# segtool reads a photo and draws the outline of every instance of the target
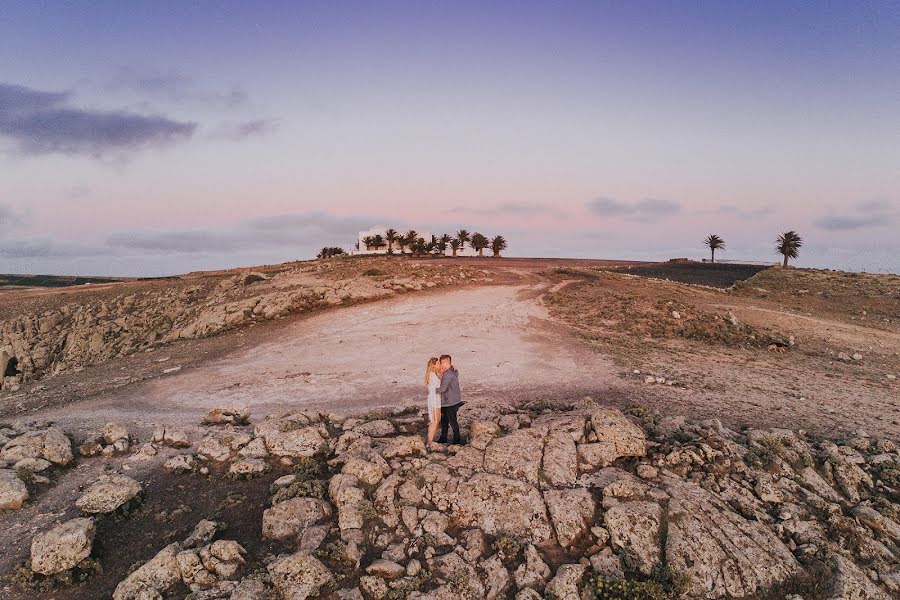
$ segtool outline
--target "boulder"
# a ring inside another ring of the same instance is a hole
[[[545,441],[542,465],[542,472],[544,483],[554,487],[571,486],[575,484],[578,474],[578,464],[576,446],[571,434],[564,430],[551,430]]]
[[[544,590],[545,585],[551,574],[549,566],[545,563],[534,546],[530,544],[525,548],[525,562],[515,570],[514,577],[516,585],[520,590],[526,588],[531,588],[539,592]]]
[[[369,486],[376,486],[390,469],[385,460],[376,454],[371,456],[371,461],[356,457],[351,457],[343,466],[341,473],[355,477],[359,482]]]
[[[520,429],[508,435],[497,438],[491,441],[485,450],[484,463],[484,471],[517,479],[534,486],[538,486],[544,439],[540,432],[529,429]]]
[[[229,474],[234,477],[251,478],[268,472],[269,466],[265,461],[259,458],[244,458],[232,464],[229,468]]]
[[[92,514],[113,512],[119,507],[135,498],[142,490],[141,484],[129,477],[121,475],[103,475],[85,491],[76,501],[76,506],[84,512]]]
[[[120,440],[129,440],[129,434],[127,428],[123,425],[115,423],[107,423],[104,427],[101,436],[105,444],[113,444]]]
[[[296,536],[309,526],[316,524],[331,516],[332,510],[330,503],[320,499],[303,497],[290,499],[279,503],[263,512],[262,534],[264,538],[280,540]]]
[[[835,582],[828,600],[889,600],[890,596],[881,590],[875,583],[871,581],[861,569],[850,560],[838,554],[833,554],[829,561],[834,574]]]
[[[396,432],[396,427],[389,421],[384,419],[380,419],[363,423],[353,428],[353,431],[369,437],[384,437],[392,435]]]
[[[665,488],[670,497],[668,505],[668,524],[665,553],[667,564],[675,571],[690,576],[690,593],[699,597],[713,598],[750,596],[760,589],[769,588],[787,578],[797,571],[799,566],[790,551],[775,534],[760,521],[750,521],[736,513],[724,501],[692,482],[666,475],[663,479]]]
[[[327,446],[329,438],[327,430],[320,426],[307,426],[294,429],[280,430],[278,426],[264,423],[257,427],[257,435],[261,435],[265,441],[266,448],[272,454],[280,457],[303,458],[311,457]],[[284,425],[289,425],[290,421],[284,421]]]
[[[616,457],[639,456],[644,456],[647,451],[646,437],[643,430],[631,421],[619,410],[612,408],[600,408],[591,414],[591,424],[598,442],[607,442],[613,445]]]
[[[499,558],[496,555],[480,562],[479,567],[485,586],[485,600],[493,600],[504,597],[510,585],[510,576],[507,569]]]
[[[559,567],[555,575],[547,585],[545,591],[545,596],[554,599],[568,599],[577,600],[579,597],[579,591],[585,578],[587,566],[582,564],[564,564]]]
[[[405,575],[405,567],[395,562],[388,560],[380,559],[375,561],[365,568],[368,574],[390,580],[399,578]]]
[[[610,535],[611,544],[622,556],[628,566],[648,576],[661,561],[660,540],[660,528],[662,516],[662,508],[654,502],[642,501],[616,503],[604,512],[604,524]]]
[[[269,565],[268,570],[275,588],[284,600],[305,600],[319,595],[322,590],[333,585],[335,581],[334,577],[327,567],[316,558],[307,553],[299,552],[279,558]]]
[[[583,465],[582,470],[591,470],[605,467],[611,464],[618,456],[615,443],[608,441],[601,442],[585,443],[577,446],[577,454],[579,463]]]
[[[46,429],[26,432],[7,443],[0,452],[0,460],[14,463],[26,458],[41,458],[58,465],[67,465],[73,460],[73,456],[70,439],[61,431],[53,426]]]
[[[113,600],[147,600],[153,598],[161,598],[162,593],[181,581],[181,572],[176,558],[181,549],[180,544],[174,543],[166,547],[151,559],[129,575],[126,579],[119,583],[112,595]]]
[[[411,435],[409,436],[399,436],[391,439],[388,443],[383,452],[384,458],[389,459],[399,457],[406,457],[414,455],[423,455],[425,451],[424,443],[421,437],[417,435]]]
[[[500,426],[493,421],[475,420],[470,424],[469,439],[469,445],[480,450],[485,450],[488,444],[496,437],[500,435],[501,431]],[[515,424],[518,425],[518,419]]]
[[[549,490],[544,493],[544,497],[557,537],[559,545],[566,548],[572,545],[576,539],[587,531],[593,522],[596,508],[595,500],[589,491],[585,489],[567,489],[565,490]]]
[[[552,538],[552,532],[543,498],[536,488],[521,481],[490,473],[477,473],[470,479],[461,483],[453,497],[454,507],[452,518],[467,527],[478,527],[490,536],[503,532],[531,541],[536,544],[543,544]]]
[[[21,509],[24,502],[29,498],[29,494],[26,485],[19,479],[14,471],[7,469],[0,469],[0,510],[14,510]]]
[[[157,428],[152,435],[151,441],[176,448],[184,448],[192,446],[189,436],[185,431],[179,429],[168,427],[163,428]]]
[[[46,575],[51,575],[71,569],[90,555],[96,530],[94,520],[90,518],[76,518],[55,526],[46,532],[35,535],[31,544],[31,567],[34,572]]]
[[[205,422],[213,424],[233,424],[237,425],[246,424],[249,420],[251,412],[249,405],[239,407],[225,407],[215,408],[209,411]]]

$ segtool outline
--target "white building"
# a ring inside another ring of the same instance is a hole
[[[387,254],[388,250],[386,235],[388,227],[377,225],[367,230],[359,232],[357,241],[358,246],[349,253],[356,255],[364,255]],[[464,247],[460,247],[457,251],[456,256],[477,256],[478,254],[467,242]],[[366,246],[364,239],[370,237],[374,237],[380,235],[385,245],[377,248],[373,246]],[[416,231],[418,238],[422,238],[427,242],[431,241],[432,233],[427,231],[411,228]],[[401,244],[395,240],[391,246],[394,254],[401,254]],[[404,236],[409,229],[397,230],[397,236]],[[452,256],[453,254],[452,248],[448,245],[445,255]],[[403,252],[410,253],[409,246],[403,246]],[[454,236],[455,232],[448,232],[449,235]]]

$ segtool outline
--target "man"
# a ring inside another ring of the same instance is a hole
[[[458,376],[458,372],[452,365],[452,356],[444,354],[440,358],[440,362],[442,374],[441,385],[436,390],[441,396],[441,434],[438,442],[443,444],[447,443],[448,428],[452,427],[453,433],[453,439],[452,443],[457,444],[461,443],[461,439],[459,427],[457,420],[457,412],[462,403],[461,398],[461,393]]]

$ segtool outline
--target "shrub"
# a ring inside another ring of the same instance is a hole
[[[522,545],[520,541],[511,535],[504,533],[500,533],[495,539],[492,546],[496,554],[505,565],[511,566],[517,562],[522,553]]]

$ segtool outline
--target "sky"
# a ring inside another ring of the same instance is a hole
[[[900,4],[896,0],[827,2],[528,2],[332,2],[51,2],[6,0],[0,4],[0,272],[148,276],[312,258],[323,245],[351,248],[357,232],[376,224],[441,232],[465,229],[508,238],[508,255],[664,260],[674,257],[705,258],[704,237],[715,232],[727,242],[718,258],[775,262],[774,238],[793,229],[804,239],[797,266],[900,273]]]

